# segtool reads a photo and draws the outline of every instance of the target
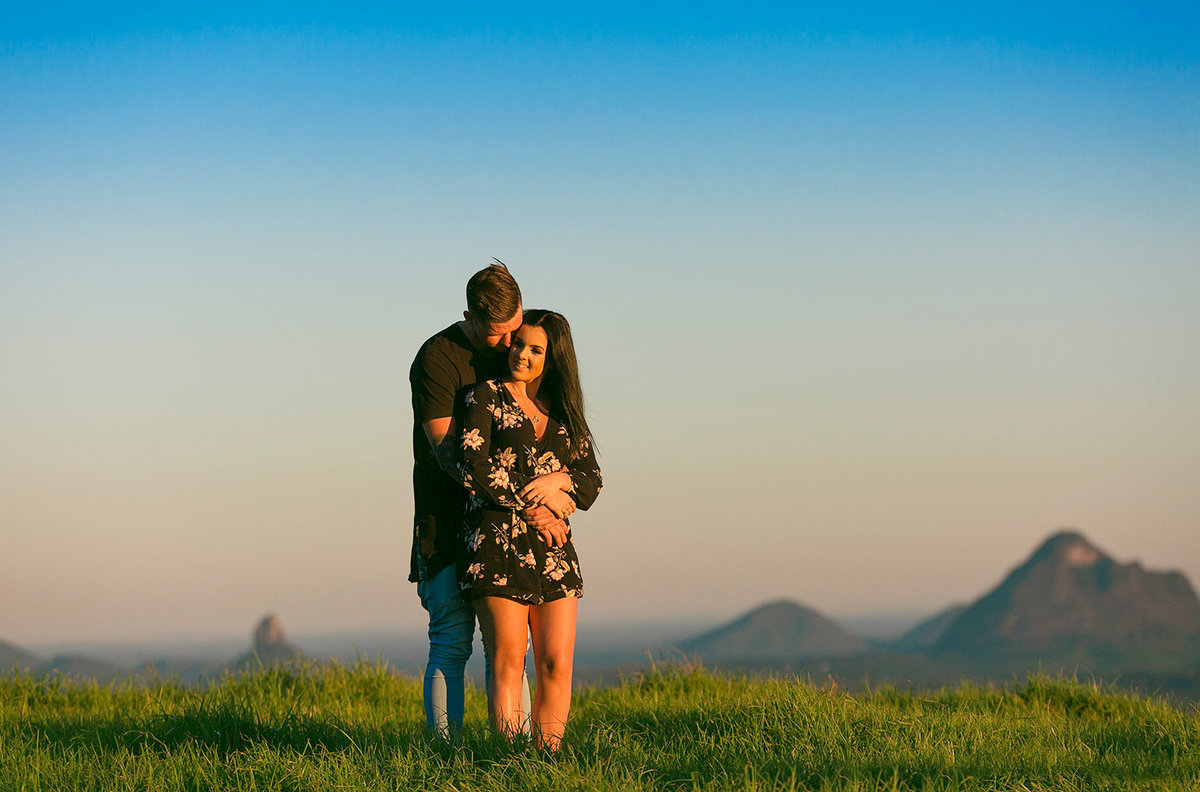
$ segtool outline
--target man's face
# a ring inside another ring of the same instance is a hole
[[[465,315],[469,326],[472,343],[479,349],[490,350],[501,352],[506,351],[511,342],[512,334],[522,325],[522,311],[519,307],[513,317],[507,321],[498,323],[486,321],[478,321],[468,311]]]

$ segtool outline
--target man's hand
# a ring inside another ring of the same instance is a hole
[[[558,518],[546,507],[539,506],[526,509],[522,512],[522,517],[529,526],[540,532],[549,546],[561,547],[565,542],[568,529],[564,521]]]
[[[557,518],[564,520],[572,514],[577,508],[573,499],[567,493],[560,491],[555,491],[547,498],[540,500],[537,504],[547,508]]]

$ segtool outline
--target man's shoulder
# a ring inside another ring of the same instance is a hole
[[[472,350],[464,332],[457,324],[453,324],[429,338],[420,346],[413,360],[412,373],[429,365],[446,364],[446,363],[457,364],[463,361],[469,361],[472,355]]]
[[[468,339],[459,324],[455,323],[445,328],[427,339],[420,347],[416,357],[420,357],[431,352],[452,353],[460,351],[470,355],[471,349]]]

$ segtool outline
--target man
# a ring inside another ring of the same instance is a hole
[[[427,724],[435,734],[446,736],[463,725],[463,669],[471,653],[475,624],[474,608],[459,595],[455,565],[466,494],[454,471],[456,443],[453,414],[460,407],[462,391],[483,380],[501,376],[507,372],[506,357],[511,336],[521,326],[522,308],[520,288],[503,263],[498,261],[471,276],[466,289],[467,307],[462,320],[438,333],[421,345],[410,369],[414,423],[413,433],[415,521],[409,580],[418,583],[418,593],[429,617],[429,651],[423,691]],[[543,507],[525,512],[526,522],[560,544],[566,527]]]

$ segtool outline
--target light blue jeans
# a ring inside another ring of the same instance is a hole
[[[455,567],[451,565],[426,580],[417,583],[417,592],[429,617],[429,651],[423,686],[423,698],[427,725],[434,734],[446,738],[462,729],[464,708],[464,668],[471,654],[476,622],[473,606],[459,594]],[[527,678],[522,678],[522,703],[528,731],[530,709]],[[490,659],[484,647],[485,679],[491,678]]]

